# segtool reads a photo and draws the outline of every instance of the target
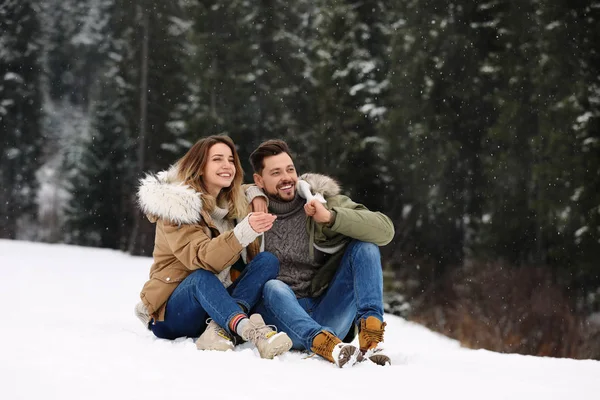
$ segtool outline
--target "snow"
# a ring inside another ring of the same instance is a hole
[[[589,231],[589,227],[587,226],[583,226],[575,231],[574,236],[577,238],[581,237],[584,234],[588,231]]]
[[[341,370],[315,356],[310,358],[300,353],[288,353],[273,360],[261,360],[248,343],[226,353],[197,351],[191,338],[171,341],[157,339],[132,315],[140,287],[145,282],[151,262],[150,258],[136,257],[112,250],[0,240],[0,302],[4,305],[0,333],[0,399],[181,399],[194,398],[260,399],[271,398],[294,399],[318,398],[345,399],[389,398],[394,399],[575,399],[598,399],[600,361],[542,358],[463,349],[454,341],[397,317],[388,314],[385,346],[394,364],[388,368],[366,363]]]
[[[23,80],[22,76],[16,73],[12,72],[7,72],[4,76],[4,81],[14,81],[22,84]]]
[[[370,118],[375,118],[381,116],[385,114],[387,110],[387,108],[383,107],[378,107],[371,103],[359,107],[359,111],[364,114],[368,114]]]

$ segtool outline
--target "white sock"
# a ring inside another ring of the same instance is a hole
[[[242,318],[238,323],[236,328],[236,332],[239,336],[243,338],[242,333],[243,332],[246,325],[250,322],[248,318]]]

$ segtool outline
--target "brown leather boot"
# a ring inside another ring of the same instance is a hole
[[[387,355],[383,354],[383,350],[377,346],[382,342],[386,324],[373,316],[369,316],[368,318],[360,320],[359,342],[360,350],[363,356],[376,364],[381,365],[391,364],[391,360]]]
[[[321,331],[313,340],[311,350],[341,368],[345,366],[352,366],[358,361],[362,361],[361,351],[351,344],[344,343],[337,337],[331,333],[326,331]]]

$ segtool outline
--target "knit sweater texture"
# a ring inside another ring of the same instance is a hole
[[[225,218],[229,210],[216,206],[214,210],[210,214],[212,221],[219,232],[221,234],[234,228],[234,224],[232,220]],[[231,267],[227,267],[219,273],[217,275],[218,278],[223,284],[226,288],[232,284],[230,272]],[[246,248],[244,248],[241,255],[244,260],[246,260]]]
[[[269,211],[277,216],[272,228],[265,233],[265,250],[272,253],[280,260],[280,271],[278,279],[289,285],[298,298],[308,297],[312,279],[323,264],[313,260],[309,254],[309,238],[306,228],[306,215],[303,207],[305,203],[304,199],[297,195],[293,201],[286,202],[270,199]]]

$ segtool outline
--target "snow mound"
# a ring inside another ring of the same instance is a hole
[[[191,338],[172,341],[156,339],[134,316],[133,309],[150,267],[151,259],[131,256],[117,251],[71,246],[0,240],[0,303],[4,305],[0,328],[0,399],[196,399],[207,398],[240,400],[273,398],[292,399],[322,398],[335,399],[486,399],[598,399],[600,362],[532,357],[463,349],[457,342],[395,316],[388,315],[385,346],[394,364],[388,368],[369,363],[362,363],[352,368],[338,369],[316,356],[308,358],[303,353],[291,352],[272,360],[261,360],[249,344],[238,346],[235,351],[223,353],[197,351]]]

